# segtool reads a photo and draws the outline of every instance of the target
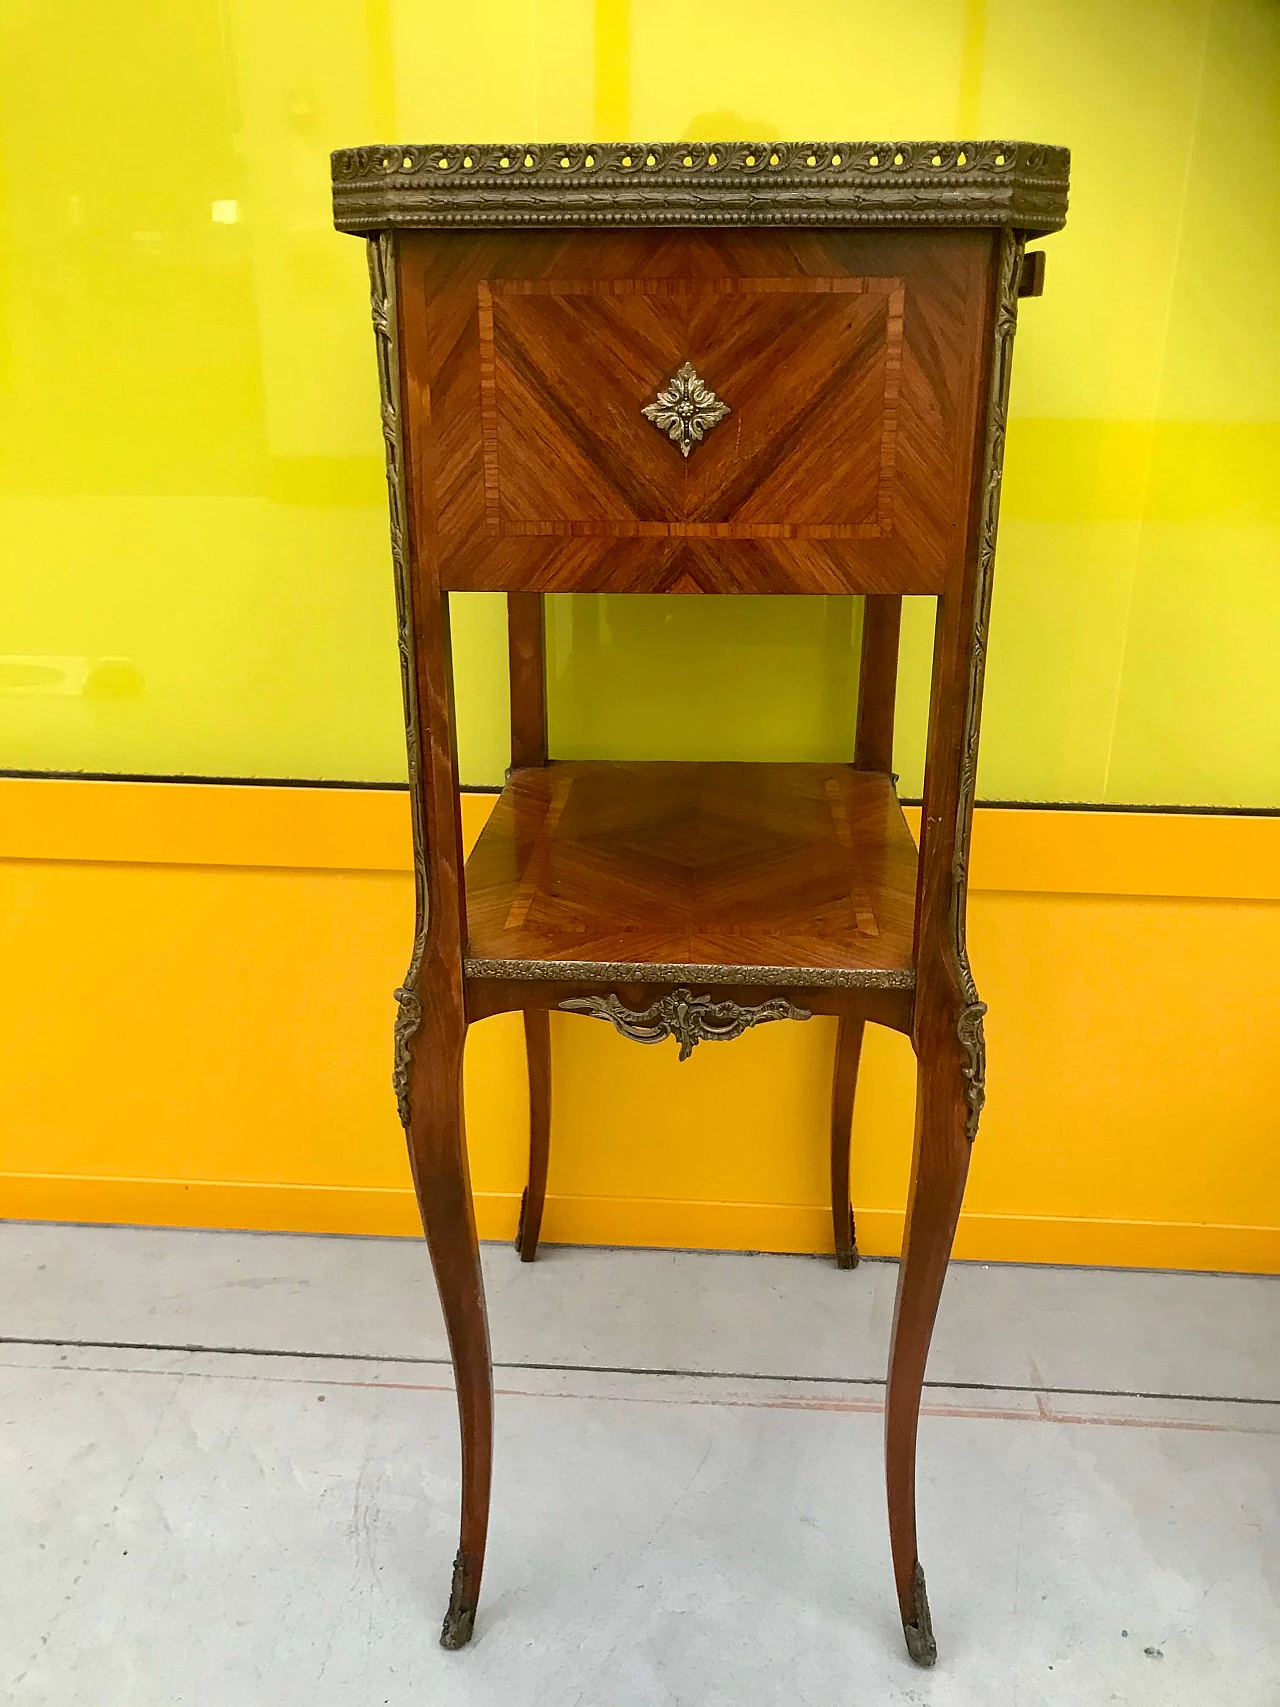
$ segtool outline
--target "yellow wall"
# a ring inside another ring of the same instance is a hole
[[[389,1080],[392,989],[403,970],[412,912],[406,796],[370,791],[10,780],[0,784],[0,960],[23,971],[4,991],[0,1043],[6,1114],[0,1166],[0,1215],[411,1234],[417,1221]],[[1280,819],[982,810],[976,823],[971,941],[989,1017],[989,1095],[956,1250],[973,1258],[1280,1270],[1280,1192],[1270,1067],[1280,986]],[[555,1111],[546,1235],[550,1240],[784,1250],[830,1250],[826,1120],[834,1021],[769,1027],[678,1064],[674,1047],[640,1048],[589,1019],[553,1016]],[[465,1068],[469,1138],[482,1235],[510,1237],[524,1179],[527,1110],[519,1017],[501,1016],[472,1028]],[[871,1028],[855,1113],[853,1183],[862,1249],[881,1254],[897,1249],[910,1148],[914,1064],[904,1038]],[[470,833],[478,831],[491,797],[465,797]]]
[[[46,0],[4,9],[0,30],[4,236],[0,305],[0,763],[19,768],[379,780],[403,776],[373,366],[361,245],[330,230],[326,154],[332,146],[377,138],[1023,134],[1072,146],[1072,217],[1049,248],[1049,294],[1026,307],[1018,357],[981,786],[985,797],[1280,805],[1280,680],[1270,658],[1280,613],[1277,561],[1280,225],[1273,216],[1280,150],[1270,108],[1280,50],[1273,0],[817,0],[784,13],[770,0],[740,0],[732,15],[666,0],[493,0],[470,8],[406,0]],[[552,726],[559,751],[831,756],[848,751],[858,615],[845,601],[609,601],[603,606],[561,600],[552,614]],[[505,760],[501,606],[476,595],[457,614],[464,767],[470,781],[496,781]],[[907,793],[917,790],[929,612],[917,608],[907,621],[900,768]]]
[[[1280,151],[1271,106],[1280,51],[1274,0],[813,0],[798,9],[742,0],[731,11],[656,0],[495,0],[469,7],[410,0],[47,0],[0,10],[0,765],[11,769],[391,781],[404,770],[374,369],[362,248],[330,229],[327,151],[374,139],[1024,135],[1073,148],[1070,225],[1049,243],[1048,295],[1025,306],[1015,380],[980,790],[986,798],[1280,807],[1279,561],[1280,229],[1274,215]],[[2,1213],[408,1232],[415,1222],[386,1078],[390,1004],[411,934],[402,795],[375,792],[16,782],[0,786]],[[1280,1268],[1280,1181],[1269,1087],[1279,957],[1275,821],[983,812],[971,937],[990,1016],[991,1090],[959,1248],[970,1255]],[[558,1108],[548,1236],[814,1250],[826,1237],[824,1131],[830,1025],[770,1028],[685,1064],[566,1018],[555,1026]],[[564,599],[550,605],[551,729],[557,755],[839,758],[850,751],[860,610],[853,600]],[[524,1089],[513,1021],[478,1026],[468,1049],[469,1114],[484,1229],[509,1232],[521,1178]],[[912,1087],[903,1041],[876,1035],[859,1092],[855,1178],[865,1248],[892,1250],[902,1208]],[[463,775],[496,782],[507,758],[502,604],[480,594],[455,601]],[[926,601],[907,601],[896,762],[907,794],[918,791],[931,621]]]

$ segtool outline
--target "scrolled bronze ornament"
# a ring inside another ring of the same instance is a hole
[[[401,986],[394,991],[398,1006],[394,1030],[392,1082],[400,1121],[407,1133],[410,1125],[409,1072],[412,1055],[412,1040],[421,1026],[422,1012],[420,999],[412,988]],[[416,968],[411,965],[410,974]]]
[[[394,240],[389,231],[371,236],[367,244],[371,308],[377,355],[388,496],[390,535],[396,594],[397,630],[406,736],[415,882],[415,934],[409,967],[402,987],[395,991],[398,1007],[394,1030],[392,1082],[401,1122],[407,1133],[410,1121],[408,1079],[413,1039],[422,1024],[422,1008],[415,989],[424,954],[429,913],[424,832],[419,783],[422,765],[422,748],[412,634],[412,596],[405,544],[406,496],[399,391],[399,366],[395,293]]]
[[[641,408],[641,413],[673,442],[686,460],[694,448],[718,422],[732,411],[704,382],[687,360],[669,380],[665,389],[659,389],[656,400]]]
[[[973,1141],[985,1099],[985,1040],[982,1021],[986,1008],[980,1001],[967,950],[966,900],[978,758],[981,707],[987,650],[1012,361],[1024,243],[1021,233],[1007,230],[1001,234],[997,304],[989,384],[987,430],[984,451],[977,559],[972,609],[972,625],[962,734],[957,811],[951,875],[950,919],[952,943],[964,1004],[957,1020],[957,1035],[965,1061],[962,1072],[967,1084],[968,1114],[965,1133]]]
[[[641,1012],[627,1008],[616,994],[583,996],[563,1000],[558,1006],[565,1011],[579,1012],[611,1023],[620,1034],[639,1043],[656,1044],[671,1036],[680,1044],[679,1061],[687,1060],[699,1041],[730,1041],[756,1025],[784,1019],[804,1021],[813,1016],[780,996],[755,1007],[742,1007],[731,1001],[718,1002],[706,995],[695,996],[684,987],[663,996]]]

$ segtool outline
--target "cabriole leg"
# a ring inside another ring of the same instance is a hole
[[[461,1434],[462,1485],[460,1543],[455,1561],[450,1602],[440,1640],[445,1648],[459,1648],[472,1638],[486,1545],[491,1482],[493,1393],[488,1328],[465,1141],[462,1094],[462,1062],[466,1027],[459,1004],[423,992],[421,1022],[409,1039],[407,1135],[415,1188],[445,1321],[455,1377]],[[401,1006],[402,1022],[412,997]]]
[[[936,1652],[924,1580],[917,1553],[916,1506],[916,1447],[922,1386],[933,1327],[964,1192],[971,1146],[965,1127],[969,1112],[965,1081],[953,1048],[922,1052],[919,1060],[916,1129],[910,1195],[896,1300],[886,1406],[886,1468],[890,1532],[896,1584],[906,1642],[911,1658],[924,1667],[934,1665]]]
[[[536,1258],[545,1201],[549,1159],[551,1104],[550,1016],[547,1009],[525,1009],[523,1013],[529,1086],[530,1136],[528,1180],[522,1199],[515,1247],[523,1262],[531,1262]]]
[[[838,1268],[851,1269],[857,1266],[859,1258],[850,1189],[851,1127],[864,1028],[863,1020],[841,1017],[838,1023],[832,1094],[831,1143],[831,1198],[835,1254]]]

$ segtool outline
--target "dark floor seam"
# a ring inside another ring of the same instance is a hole
[[[109,1341],[0,1335],[0,1345],[102,1350],[130,1350],[247,1357],[398,1364],[431,1367],[450,1367],[449,1358],[389,1354],[219,1346],[189,1343]],[[494,1370],[624,1375],[799,1384],[885,1386],[883,1377],[866,1377],[767,1373],[644,1366],[618,1366],[528,1361],[493,1361]],[[1033,1395],[1123,1398],[1162,1401],[1280,1406],[1280,1398],[1122,1389],[1106,1389],[949,1380],[924,1381],[925,1388],[959,1391],[1020,1393]]]

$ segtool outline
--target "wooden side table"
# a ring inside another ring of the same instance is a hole
[[[1065,221],[1067,151],[1017,142],[371,146],[333,155],[335,224],[367,237],[382,398],[415,845],[417,930],[394,1033],[394,1085],[453,1354],[462,1432],[462,1534],[441,1642],[455,1648],[471,1638],[484,1558],[490,1485],[493,1383],[463,1123],[461,1069],[467,1024],[503,1010],[525,1013],[533,1129],[521,1243],[531,1256],[542,1211],[550,1104],[549,1010],[579,1012],[644,1043],[674,1037],[683,1053],[764,1023],[840,1018],[833,1110],[833,1205],[838,1258],[855,1259],[847,1179],[849,1125],[863,1025],[872,1020],[910,1036],[919,1062],[916,1136],[887,1391],[887,1483],[896,1586],[908,1651],[923,1666],[937,1655],[915,1537],[915,1440],[926,1357],[984,1097],[983,1012],[965,948],[966,881],[1011,355],[1019,295],[1039,293],[1044,260],[1023,247]],[[866,597],[858,730],[852,765],[555,763],[547,755],[541,594],[551,592],[856,593]],[[509,594],[513,763],[503,795],[463,868],[448,624],[448,593],[485,588]],[[920,857],[896,801],[891,751],[901,595],[934,595],[938,605]]]

